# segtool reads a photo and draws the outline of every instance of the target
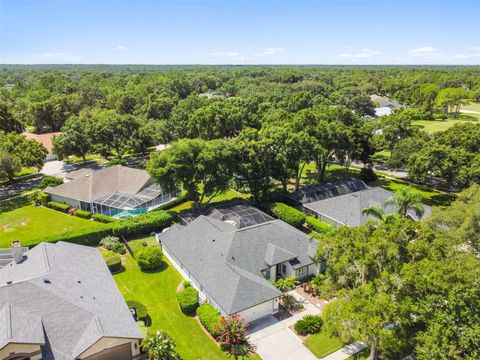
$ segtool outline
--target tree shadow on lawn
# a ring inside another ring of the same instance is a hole
[[[19,208],[30,205],[29,200],[28,202],[28,197],[24,196],[25,197],[19,197],[14,199],[1,201],[0,204],[0,214],[8,212],[13,211]]]
[[[118,271],[112,272],[112,275],[115,275],[120,274],[126,271],[126,269],[123,265],[123,263],[120,267],[120,269]]]

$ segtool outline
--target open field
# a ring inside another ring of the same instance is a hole
[[[429,133],[433,133],[446,130],[454,125],[458,123],[471,122],[476,122],[480,123],[480,114],[460,114],[457,119],[450,118],[446,120],[418,120],[413,122],[413,124],[424,130]]]
[[[78,217],[65,214],[43,207],[35,207],[29,204],[26,197],[22,197],[0,203],[0,248],[10,247],[12,240],[20,240],[24,246],[28,246],[35,245],[40,239],[57,234],[60,235],[71,231],[87,229],[95,230],[107,226],[98,222],[82,219]]]
[[[135,261],[130,255],[125,255],[123,262],[125,270],[113,276],[125,300],[137,300],[145,305],[151,320],[150,332],[162,329],[168,332],[176,342],[176,349],[182,359],[228,359],[227,355],[212,341],[202,329],[196,319],[182,313],[176,299],[176,289],[183,278],[165,258],[165,266],[157,272],[142,272]],[[156,242],[155,238],[144,238],[128,242],[134,252],[141,248],[144,241],[151,245]],[[256,355],[248,359],[259,359]]]

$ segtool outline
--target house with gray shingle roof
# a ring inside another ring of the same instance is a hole
[[[364,224],[373,216],[362,213],[364,209],[373,206],[378,206],[382,208],[386,214],[392,213],[396,212],[397,208],[395,204],[385,204],[386,200],[392,197],[396,197],[396,194],[380,187],[367,187],[366,189],[349,193],[312,202],[303,205],[305,212],[316,217],[320,220],[336,227],[345,226],[359,226]],[[430,215],[431,211],[431,206],[424,205],[424,215],[420,218],[411,210],[408,211],[407,215],[414,220],[418,221]]]
[[[109,359],[128,360],[140,358],[139,341],[142,336],[99,251],[94,248],[63,242],[53,243],[41,243],[26,253],[0,268],[0,359],[18,359],[71,360],[76,359],[103,360]],[[22,248],[12,248],[13,253]]]
[[[236,218],[242,214],[252,220],[252,213],[257,221],[251,225],[241,219],[232,222],[232,216],[220,217],[218,213],[229,214],[228,207],[208,211],[209,215],[200,215],[186,225],[174,225],[159,236],[164,254],[183,276],[197,288],[203,301],[207,301],[217,308],[222,315],[238,314],[248,322],[278,312],[278,301],[282,293],[271,284],[281,277],[295,276],[299,278],[318,274],[322,269],[322,265],[314,262],[314,258],[317,242],[304,233],[280,220],[276,220],[268,216],[257,216],[261,211],[245,204],[240,208],[236,205],[232,205]]]

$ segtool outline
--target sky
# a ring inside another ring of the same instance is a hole
[[[461,1],[437,0],[392,0],[388,1],[340,0],[289,0],[169,0],[134,1],[130,0],[56,0],[0,0],[0,64],[262,64],[467,64],[480,65],[480,0]]]

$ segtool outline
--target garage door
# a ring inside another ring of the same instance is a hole
[[[131,345],[130,343],[125,344],[114,347],[101,351],[101,352],[85,358],[85,360],[132,360]]]
[[[258,305],[249,309],[246,309],[238,314],[248,322],[250,322],[259,318],[269,315],[271,315],[273,310],[273,300],[266,302]]]

